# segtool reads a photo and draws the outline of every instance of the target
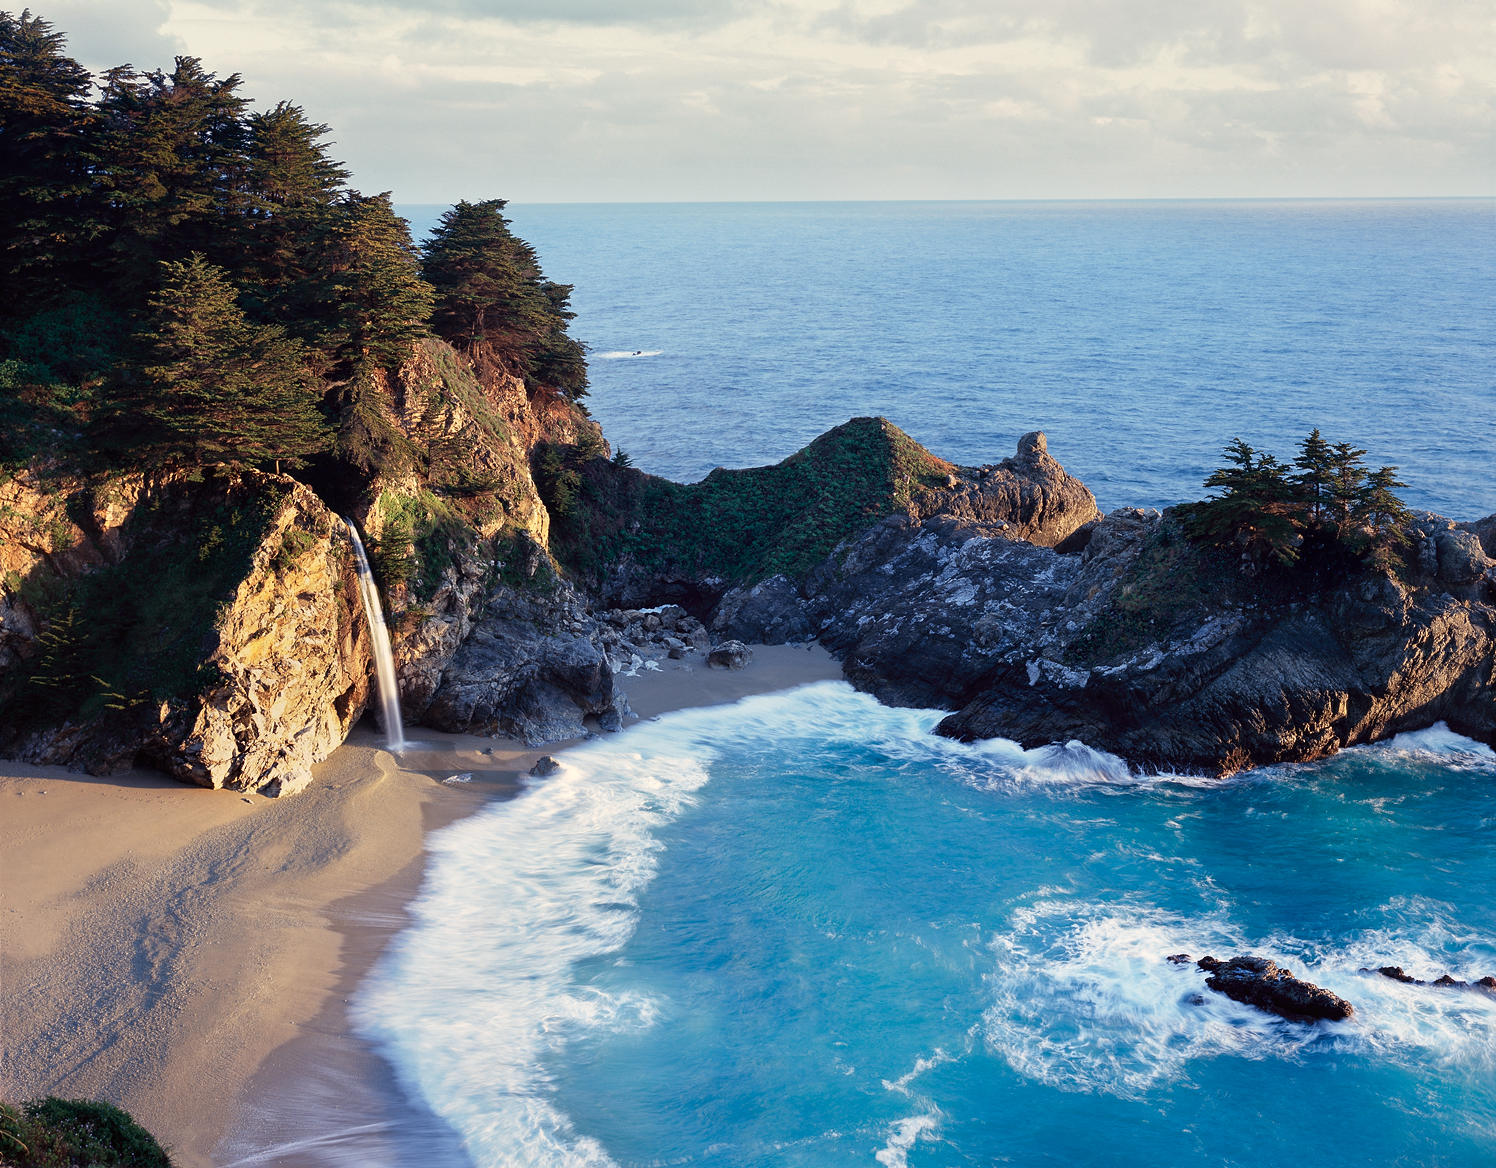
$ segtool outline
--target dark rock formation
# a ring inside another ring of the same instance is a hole
[[[1067,543],[1078,551],[1101,520],[1093,494],[1047,453],[1045,435],[1036,431],[1020,438],[1017,455],[995,465],[962,470],[912,497],[908,506],[838,546],[798,584],[783,574],[726,591],[707,621],[715,634],[754,643],[775,644],[820,638],[837,653],[850,649],[849,635],[826,636],[832,624],[841,629],[849,617],[859,620],[896,588],[901,609],[938,606],[944,594],[923,594],[949,566],[948,551],[977,539],[996,542],[987,561],[1009,560],[1002,573],[1013,581],[1026,570],[1023,549],[1050,548]],[[931,682],[904,686],[901,678],[890,678],[881,699],[897,704],[952,704],[932,662],[922,668]],[[958,680],[955,689],[973,693],[973,678]],[[875,663],[862,673],[870,679],[880,671]],[[958,625],[963,613],[950,613]],[[911,554],[900,558],[908,543]]]
[[[1238,1001],[1297,1022],[1314,1022],[1320,1020],[1346,1020],[1354,1015],[1354,1006],[1329,991],[1294,977],[1290,971],[1265,958],[1243,955],[1222,962],[1208,956],[1198,960],[1197,965],[1211,975],[1206,982],[1207,987]]]
[[[1317,574],[1253,581],[1185,540],[1177,522],[1152,511],[1121,509],[1090,525],[1078,555],[1013,540],[991,526],[939,513],[923,521],[893,515],[836,551],[807,577],[801,589],[822,641],[842,658],[849,681],[887,703],[953,708],[937,732],[964,740],[1004,736],[1031,747],[1077,739],[1146,768],[1229,773],[1254,765],[1321,758],[1346,747],[1445,721],[1455,731],[1488,742],[1496,738],[1496,611],[1489,579],[1469,575],[1484,562],[1474,532],[1437,524],[1434,572],[1404,578],[1350,564]]]
[[[428,706],[417,714],[423,723],[450,732],[505,735],[536,745],[585,735],[584,716],[595,713],[604,729],[616,729],[627,709],[621,692],[613,686],[613,667],[579,596],[566,584],[558,581],[550,591],[528,592],[505,586],[494,589],[487,606],[445,671]]]
[[[753,659],[752,650],[740,641],[730,640],[724,642],[711,651],[708,657],[709,666],[731,669],[741,669]]]
[[[1487,976],[1476,980],[1473,984],[1458,980],[1446,973],[1431,983],[1416,979],[1397,966],[1387,966],[1373,969],[1364,968],[1359,971],[1365,973],[1376,973],[1402,983],[1420,986],[1429,985],[1450,988],[1496,990],[1496,977]]]
[[[546,777],[560,769],[560,763],[552,756],[546,755],[537,760],[528,773],[533,777]]]

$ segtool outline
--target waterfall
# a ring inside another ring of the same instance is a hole
[[[376,586],[364,546],[353,523],[345,518],[356,556],[358,583],[370,629],[380,699],[388,750],[398,752],[404,749],[405,743],[397,682],[390,640]]]

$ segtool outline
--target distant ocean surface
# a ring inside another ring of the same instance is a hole
[[[413,919],[357,993],[354,1022],[386,1054],[409,1093],[451,1125],[475,1168],[1052,1165],[1288,1164],[1471,1168],[1496,1163],[1496,995],[1396,983],[1361,968],[1392,964],[1423,980],[1496,976],[1496,752],[1438,727],[1310,765],[1263,768],[1223,781],[1167,775],[1144,778],[1082,744],[1026,752],[1003,740],[968,746],[932,736],[940,712],[888,709],[838,681],[676,714],[565,753],[559,773],[428,838],[430,861]],[[1411,503],[1467,518],[1493,512],[1492,203],[1380,203],[827,205],[719,207],[512,207],[516,230],[539,246],[548,275],[576,285],[577,331],[593,347],[594,415],[643,468],[678,478],[781,459],[848,415],[884,413],[942,455],[970,465],[1006,456],[1023,430],[1046,429],[1054,453],[1111,507],[1195,498],[1221,444],[1237,434],[1281,454],[1313,425],[1403,466]],[[1354,1020],[1311,1027],[1284,1022],[1209,993],[1198,970],[1165,957],[1265,954],[1355,1003]]]
[[[574,285],[575,334],[592,348],[590,407],[610,439],[647,471],[690,482],[713,469],[775,463],[850,416],[884,414],[942,457],[971,466],[1009,456],[1022,432],[1043,429],[1053,454],[1094,490],[1103,509],[1194,500],[1225,443],[1238,436],[1285,459],[1312,428],[1368,449],[1368,462],[1401,466],[1409,503],[1466,520],[1496,512],[1496,329],[1496,200],[513,205],[513,230],[536,246],[548,277]],[[400,206],[420,238],[435,224],[442,206]]]

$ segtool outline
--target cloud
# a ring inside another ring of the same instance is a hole
[[[807,198],[935,198],[1470,194],[1487,192],[1496,56],[1488,7],[1463,0],[996,0],[556,0],[388,0],[378,3],[169,0],[170,20],[152,0],[119,0],[112,20],[140,43],[182,43],[219,73],[243,72],[246,91],[267,103],[288,96],[331,125],[360,185],[414,202],[499,195],[520,201]]]

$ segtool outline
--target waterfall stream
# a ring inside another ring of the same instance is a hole
[[[356,556],[358,583],[370,629],[382,713],[388,749],[393,752],[402,751],[405,745],[399,695],[390,640],[380,600],[365,548],[353,523],[345,518]]]

